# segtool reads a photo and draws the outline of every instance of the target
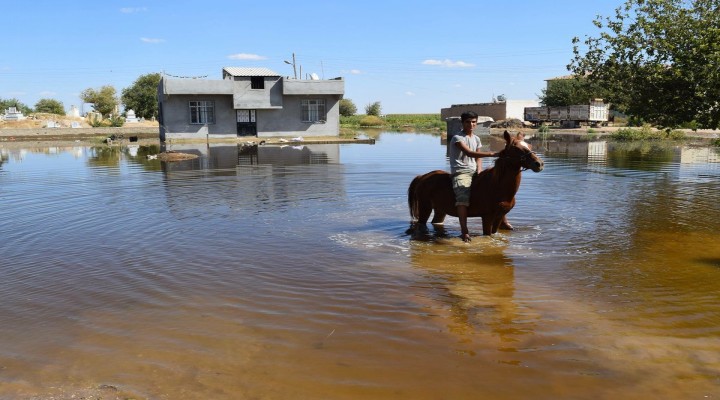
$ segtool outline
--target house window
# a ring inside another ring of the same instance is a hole
[[[214,101],[189,101],[190,115],[190,124],[215,124],[214,111]]]
[[[251,89],[263,89],[265,88],[264,81],[264,77],[251,77]]]
[[[302,122],[318,122],[326,120],[326,116],[325,99],[316,99],[314,100],[302,100]]]

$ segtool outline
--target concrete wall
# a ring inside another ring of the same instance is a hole
[[[441,109],[441,117],[444,119],[455,116],[459,117],[464,111],[471,111],[475,112],[480,116],[490,116],[494,121],[506,119],[506,108],[505,103],[479,103],[477,104],[465,104],[453,105],[449,108],[445,108]]]
[[[535,100],[508,100],[506,103],[506,118],[515,118],[520,120],[524,120],[524,107],[535,107],[539,106],[539,101]]]
[[[288,95],[344,95],[344,81],[340,78],[329,80],[303,80],[285,79],[283,82],[283,94]]]
[[[170,139],[192,139],[205,138],[209,135],[227,135],[233,137],[237,136],[236,114],[231,95],[171,95],[161,100],[160,105],[162,109],[161,134],[161,140]],[[189,101],[214,101],[215,111],[215,124],[190,124]]]
[[[257,110],[257,125],[258,137],[307,136],[337,136],[339,133],[339,96],[325,96],[318,95],[314,96],[285,96],[283,108],[279,110]],[[325,99],[327,111],[327,121],[322,123],[301,122],[302,113],[301,104],[302,99]]]
[[[474,111],[480,116],[487,116],[493,118],[494,121],[516,118],[522,120],[524,119],[524,107],[533,107],[539,105],[538,101],[532,100],[509,100],[505,102],[491,103],[463,104],[453,105],[451,107],[441,109],[441,118],[445,119],[452,117],[460,116],[464,111]]]
[[[283,85],[280,77],[265,77],[265,89],[251,89],[251,81],[250,77],[236,77],[233,83],[233,104],[236,109],[256,109],[279,108],[283,106]]]

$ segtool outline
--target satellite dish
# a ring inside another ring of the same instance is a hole
[[[311,73],[310,76],[311,80],[318,80],[320,79],[319,76],[315,73]]]

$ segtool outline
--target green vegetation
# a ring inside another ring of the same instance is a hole
[[[720,96],[720,74],[716,71],[720,61],[720,17],[718,0],[627,0],[608,17],[599,16],[592,22],[600,31],[598,37],[573,38],[574,56],[567,68],[576,76],[586,77],[588,81],[606,89],[608,94],[607,99],[619,111],[660,127],[676,127],[694,121],[702,128],[715,129],[720,127],[720,108],[717,100]]]
[[[5,110],[11,107],[16,107],[17,110],[21,112],[26,116],[33,112],[32,108],[26,105],[15,98],[9,99],[4,99],[0,98],[0,113],[4,113]]]
[[[634,128],[623,128],[618,130],[611,135],[612,139],[620,141],[656,140],[683,140],[687,137],[684,132],[679,130],[657,130],[646,124],[642,127],[638,129]]]
[[[362,115],[344,116],[340,117],[341,126],[346,128],[374,126],[382,126],[391,129],[397,129],[410,128],[428,130],[444,130],[446,127],[446,122],[442,120],[440,114],[388,114],[382,117]]]
[[[363,127],[372,127],[383,126],[385,123],[383,119],[377,116],[371,115],[366,115],[368,116],[363,116],[359,121],[359,125]]]
[[[345,117],[349,117],[354,115],[357,113],[357,109],[356,105],[351,101],[353,100],[346,98],[342,98],[339,103],[339,112],[341,116]]]
[[[141,76],[129,87],[122,90],[121,100],[124,105],[126,110],[132,109],[135,113],[138,118],[150,119],[158,116],[158,100],[157,95],[158,85],[162,76],[158,73],[152,73]]]
[[[80,93],[80,97],[83,102],[93,104],[93,109],[104,116],[104,117],[114,113],[119,103],[116,94],[115,88],[109,85],[106,85],[97,90],[90,88],[86,89]]]
[[[35,105],[35,112],[42,113],[47,113],[61,115],[65,115],[65,111],[63,103],[57,100],[53,99],[49,99],[43,98],[38,101]]]
[[[598,83],[591,82],[584,78],[576,78],[560,79],[552,80],[546,89],[542,89],[542,95],[539,97],[540,103],[546,106],[565,106],[579,104],[588,104],[590,99],[595,98],[606,98],[607,94]]]
[[[365,109],[366,113],[366,115],[371,116],[378,116],[378,118],[381,114],[381,104],[378,100],[376,102],[366,105]]]
[[[720,138],[716,138],[711,141],[711,143],[713,146],[720,147]]]

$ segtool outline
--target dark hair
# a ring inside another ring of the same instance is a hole
[[[463,122],[468,119],[476,118],[477,119],[478,118],[478,114],[472,111],[466,111],[461,114],[461,122]]]

